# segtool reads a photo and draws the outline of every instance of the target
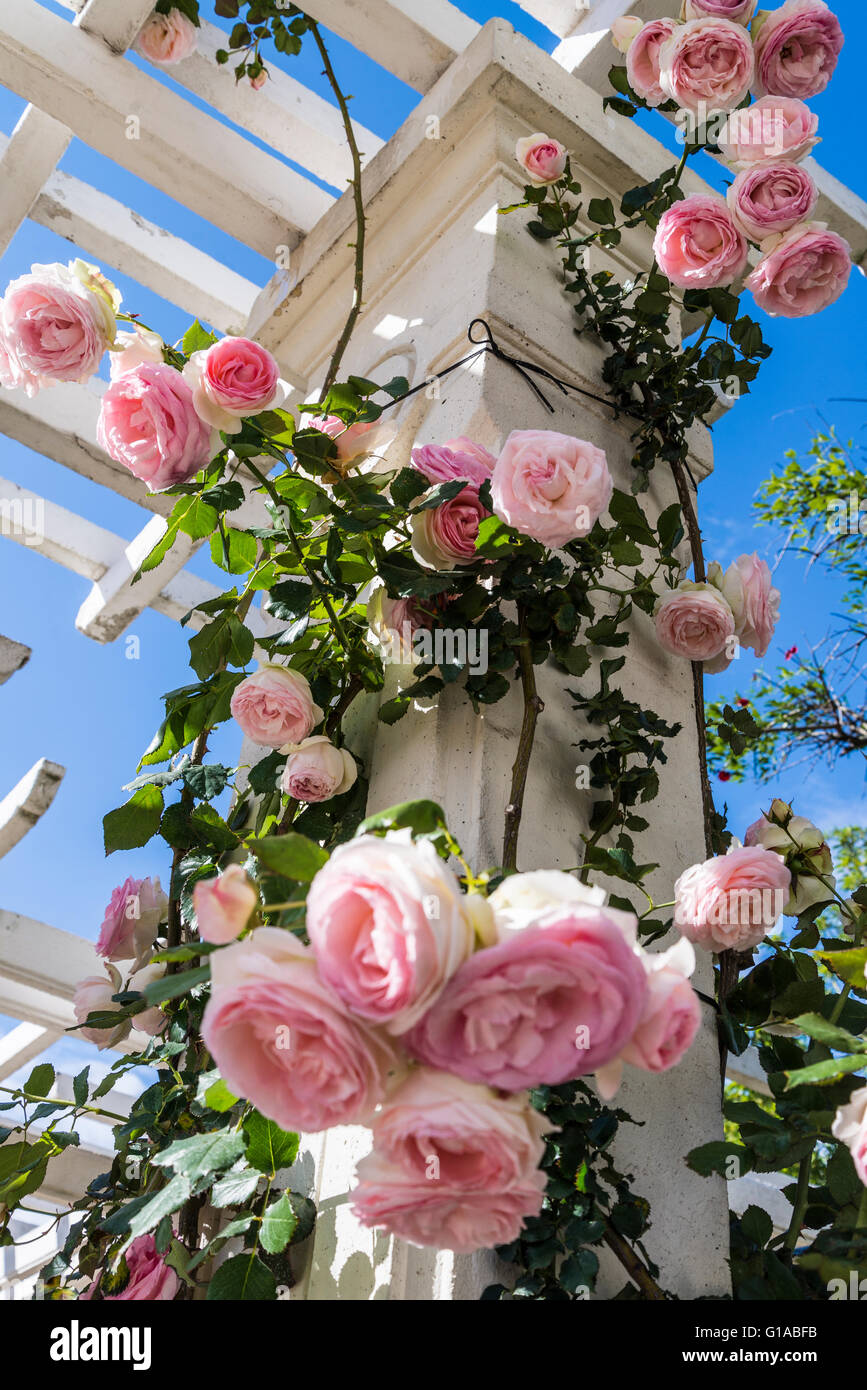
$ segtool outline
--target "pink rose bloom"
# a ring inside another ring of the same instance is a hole
[[[693,194],[671,206],[660,218],[653,244],[654,253],[662,273],[678,288],[706,289],[730,284],[741,276],[747,265],[748,243],[734,223],[725,201],[716,195]]]
[[[519,164],[526,174],[528,183],[537,187],[556,183],[563,175],[568,156],[566,148],[559,142],[542,133],[536,133],[517,141],[515,154]]]
[[[610,31],[612,42],[619,52],[626,54],[631,44],[641,31],[644,26],[642,20],[635,16],[623,16],[614,20],[610,27]]]
[[[288,393],[288,385],[280,380],[278,366],[272,354],[250,339],[239,337],[225,337],[206,349],[193,353],[183,369],[183,375],[193,394],[193,403],[200,418],[213,428],[228,434],[240,433],[243,419],[282,406]]]
[[[163,341],[157,333],[137,325],[132,333],[119,332],[116,337],[115,347],[110,351],[110,377],[112,381],[144,363],[163,363]]]
[[[141,960],[150,949],[157,934],[158,926],[167,913],[168,901],[158,878],[137,880],[130,877],[113,891],[102,922],[96,944],[96,952],[109,961]]]
[[[495,512],[507,525],[551,548],[557,548],[588,535],[608,505],[614,490],[604,451],[587,441],[547,430],[524,430],[511,432],[495,465],[492,482],[492,496]]]
[[[411,520],[412,542],[413,553],[422,564],[440,571],[450,570],[473,563],[476,559],[476,541],[481,520],[489,514],[481,502],[476,488],[468,486],[455,497],[435,507],[416,513]]]
[[[98,442],[109,456],[147,484],[150,491],[156,492],[190,480],[211,458],[211,433],[194,409],[192,392],[180,373],[166,364],[145,362],[113,381],[103,395],[97,427]]]
[[[747,26],[754,16],[757,6],[758,0],[684,0],[682,7],[682,19],[693,20],[707,17],[717,19],[723,19]]]
[[[657,107],[666,100],[666,95],[660,84],[660,51],[662,46],[674,33],[678,26],[674,19],[663,18],[645,23],[629,45],[626,55],[626,65],[629,84],[633,91],[651,107]]]
[[[264,663],[257,672],[243,680],[233,692],[230,704],[231,714],[245,734],[260,746],[278,748],[287,743],[301,743],[324,717],[323,710],[314,703],[309,683],[302,673],[289,667]]]
[[[257,892],[241,865],[232,863],[217,877],[197,881],[193,888],[193,905],[199,934],[202,940],[223,945],[236,939],[246,926],[259,900]]]
[[[389,833],[383,838],[367,834],[337,847],[313,880],[307,898],[307,930],[322,977],[352,1013],[386,1026],[388,1033],[403,1034],[431,1007],[445,984],[471,952],[474,944],[474,927],[457,879],[428,841],[413,842],[408,830]]]
[[[677,944],[660,953],[642,952],[642,961],[647,977],[648,990],[642,1015],[635,1032],[619,1057],[597,1071],[596,1080],[601,1096],[608,1101],[615,1094],[621,1082],[624,1062],[649,1072],[662,1072],[676,1065],[691,1046],[700,1025],[701,1015],[699,999],[689,982],[696,965],[694,947],[686,938],[681,938]]]
[[[119,1012],[121,1006],[113,1000],[112,996],[121,992],[123,982],[120,973],[114,965],[106,964],[107,975],[86,977],[77,983],[73,997],[73,1011],[79,1026],[93,1013]],[[87,1040],[95,1044],[100,1051],[115,1045],[130,1033],[132,1025],[129,1018],[123,1018],[116,1028],[79,1027],[77,1031]]]
[[[851,271],[851,251],[847,242],[823,223],[811,222],[795,227],[767,251],[745,283],[761,308],[771,315],[791,318],[807,316],[820,312],[838,299],[847,287]]]
[[[164,1029],[167,1022],[167,1014],[156,1004],[134,1015],[133,1022],[135,1029],[151,1036],[158,1036]],[[127,988],[143,993],[147,987],[164,978],[167,967],[165,962],[152,962],[133,972]]]
[[[409,1052],[430,1066],[510,1092],[543,1084],[555,1085],[596,1070],[621,1052],[639,1024],[647,992],[646,978],[635,944],[635,917],[601,907],[566,902],[536,918],[536,923],[473,955],[454,975],[435,1004],[405,1039]]]
[[[526,1218],[540,1213],[546,1178],[539,1165],[544,1155],[544,1135],[552,1130],[549,1122],[531,1107],[526,1094],[498,1098],[488,1087],[471,1085],[450,1075],[419,1068],[387,1100],[373,1122],[373,1151],[357,1164],[357,1185],[351,1194],[352,1209],[364,1226],[378,1226],[414,1244],[465,1253],[510,1242],[518,1236]]]
[[[385,1096],[387,1076],[399,1063],[387,1040],[358,1020],[352,1019],[321,977],[312,951],[290,932],[262,926],[246,937],[214,953],[211,958],[212,992],[202,1020],[202,1037],[229,1089],[288,1131],[318,1132],[336,1125],[362,1123]]]
[[[181,62],[193,54],[197,46],[197,28],[179,9],[171,9],[168,14],[152,14],[139,33],[134,46],[137,52],[154,64],[160,66],[170,66]]]
[[[0,304],[0,338],[3,348],[3,385],[22,386],[31,397],[41,388],[59,382],[85,383],[98,369],[103,354],[114,341],[116,329],[115,313],[121,297],[96,269],[79,260],[64,264],[33,265],[30,272],[11,281]]]
[[[786,0],[782,7],[764,14],[754,36],[756,61],[756,95],[770,94],[808,100],[824,91],[833,75],[845,39],[839,21],[823,0]]]
[[[327,435],[335,441],[339,464],[347,465],[366,456],[377,447],[380,429],[379,422],[358,422],[349,426],[337,416],[330,415],[322,417],[314,417],[304,422],[304,428],[314,428]]]
[[[735,636],[735,622],[730,607],[718,590],[712,584],[683,581],[676,589],[668,591],[658,602],[654,616],[657,637],[661,646],[670,654],[696,662],[707,661],[720,656],[726,649],[727,642]]]
[[[124,1255],[129,1272],[129,1279],[125,1288],[117,1295],[104,1295],[104,1301],[168,1301],[173,1299],[179,1287],[179,1278],[175,1271],[169,1267],[158,1253],[154,1235],[149,1233],[132,1240]]]
[[[799,223],[809,219],[816,205],[818,191],[810,175],[796,163],[785,163],[758,166],[741,172],[727,192],[727,200],[735,225],[753,242],[760,243],[772,236],[785,233]]]
[[[660,85],[666,95],[676,101],[679,107],[697,115],[736,108],[751,89],[755,69],[753,47],[749,34],[742,26],[723,19],[699,18],[678,26],[659,51]]]
[[[463,480],[477,489],[490,477],[495,461],[486,451],[477,451],[476,446],[471,446],[474,452],[465,452],[454,447],[464,441],[454,441],[450,446],[429,445],[413,449],[411,454],[412,466],[433,483]],[[485,459],[479,457],[483,452]]]
[[[708,567],[709,581],[719,589],[731,609],[735,624],[735,634],[742,646],[752,649],[757,657],[765,657],[778,622],[781,597],[780,591],[773,586],[771,572],[766,562],[755,553],[742,555],[723,573],[720,564],[714,563]]]
[[[445,448],[459,454],[468,455],[484,466],[489,474],[497,462],[495,456],[488,450],[467,437],[462,435],[454,439],[446,441]]]
[[[742,170],[770,160],[784,160],[795,163],[805,158],[818,143],[818,117],[799,99],[766,95],[747,107],[731,113],[717,141],[724,159],[734,170]]]
[[[676,882],[674,924],[681,933],[694,943],[712,951],[735,949],[742,952],[753,949],[774,926],[784,910],[792,875],[778,854],[758,846],[731,849],[727,854],[693,866],[683,873]]]
[[[301,743],[288,745],[289,754],[281,779],[282,790],[299,802],[314,803],[322,802],[348,791],[357,780],[357,766],[351,753],[345,748],[336,748],[324,734],[306,738]]]
[[[867,1187],[867,1086],[853,1092],[847,1105],[838,1108],[832,1127],[832,1134],[850,1149],[856,1171],[861,1182]]]
[[[368,640],[388,653],[383,659],[407,664],[415,661],[413,637],[418,630],[431,630],[444,610],[446,596],[440,595],[424,600],[414,597],[391,599],[383,585],[378,585],[372,592],[367,606]]]

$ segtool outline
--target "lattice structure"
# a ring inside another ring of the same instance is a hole
[[[30,104],[10,137],[0,137],[0,255],[27,218],[66,238],[85,258],[120,272],[218,330],[247,332],[273,350],[300,400],[314,386],[347,305],[349,199],[339,196],[351,169],[337,108],[276,67],[263,91],[253,92],[214,60],[227,35],[204,23],[197,54],[171,70],[171,87],[124,57],[152,8],[152,0],[64,0],[65,17],[35,0],[9,0],[0,17],[0,82]],[[387,287],[425,248],[428,229],[416,224],[393,188],[405,167],[421,180],[432,156],[425,149],[425,121],[443,111],[463,113],[467,140],[487,113],[483,101],[511,103],[526,123],[550,99],[553,112],[587,145],[590,175],[615,187],[634,170],[651,177],[671,161],[662,146],[638,128],[626,132],[599,109],[613,57],[608,32],[612,20],[628,12],[649,19],[672,11],[672,0],[519,0],[520,7],[552,32],[553,54],[512,48],[505,23],[481,27],[447,0],[309,0],[308,13],[419,93],[419,104],[387,145],[369,130],[355,126],[367,170],[365,194],[404,221],[372,254],[370,354],[378,339],[381,362],[397,356],[410,376],[437,369],[460,339],[466,306],[456,309],[452,338],[441,324],[433,337],[387,307]],[[196,544],[186,540],[136,585],[131,577],[161,535],[172,500],[152,493],[101,451],[96,438],[100,385],[60,386],[29,399],[23,392],[0,391],[0,432],[149,510],[153,518],[129,540],[11,482],[0,480],[2,534],[18,544],[39,544],[41,554],[93,582],[75,620],[79,630],[100,643],[115,640],[147,606],[175,620],[219,591],[186,568]],[[0,1043],[0,1078],[18,1071],[73,1023],[70,1001],[76,981],[93,970],[89,944],[45,924],[0,911],[0,1013],[22,1020]],[[131,208],[56,168],[74,136],[275,264],[268,284],[254,283],[150,219],[147,207]],[[847,237],[859,266],[867,255],[867,206],[811,159],[807,164],[821,192],[816,215]],[[14,843],[16,816],[42,813],[63,770],[47,763],[0,805],[0,855]],[[71,1180],[85,1182],[101,1159],[99,1145],[81,1151]],[[262,503],[252,495],[244,509],[230,514],[229,524],[249,525]],[[15,653],[0,640],[0,683],[15,665]],[[254,607],[247,622],[258,636],[268,620]],[[139,119],[142,139],[127,138],[131,117]],[[30,1264],[5,1278],[26,1280]],[[741,1070],[740,1084],[760,1084]],[[689,174],[690,192],[704,186]]]

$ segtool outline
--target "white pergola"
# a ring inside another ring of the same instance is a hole
[[[338,200],[352,170],[338,108],[275,66],[264,89],[255,93],[214,60],[228,35],[205,22],[196,54],[169,72],[177,91],[124,56],[152,9],[152,0],[60,0],[73,15],[63,18],[35,0],[9,0],[0,16],[0,83],[29,103],[11,136],[0,136],[0,255],[28,219],[68,240],[77,252],[130,279],[222,332],[250,332],[275,352],[299,399],[316,384],[324,341],[333,341],[347,299],[328,295],[347,264],[346,233],[352,227],[349,199]],[[8,480],[0,479],[1,534],[92,581],[76,618],[77,629],[98,642],[114,641],[147,606],[176,620],[218,591],[185,567],[197,545],[183,537],[161,564],[133,586],[132,575],[163,533],[171,500],[151,493],[101,451],[96,438],[101,382],[59,387],[30,398],[20,391],[0,391],[0,432],[154,514],[137,536],[126,538]],[[355,126],[367,173],[365,196],[387,202],[396,173],[405,165],[424,170],[424,121],[460,103],[481,70],[478,24],[447,0],[308,0],[307,12],[419,93],[418,106],[387,146],[369,130]],[[612,20],[628,12],[647,19],[673,12],[679,0],[518,0],[519,6],[559,39],[550,59],[541,54],[527,77],[499,56],[513,88],[535,88],[537,104],[547,99],[613,167],[660,170],[671,161],[661,145],[637,127],[624,131],[600,111],[614,54],[608,32]],[[50,1045],[74,1022],[70,1003],[75,982],[94,968],[90,944],[53,927],[0,909],[0,1012],[21,1021],[0,1043],[0,1078],[11,1076]],[[189,242],[152,222],[147,205],[133,209],[56,167],[75,137],[274,263],[269,283],[256,285]],[[64,769],[43,759],[0,804],[0,856],[6,853],[47,808]],[[817,214],[848,238],[859,267],[867,255],[867,205],[811,159],[808,166],[821,191]],[[26,659],[27,649],[0,638],[0,683]],[[81,1185],[102,1163],[98,1148],[81,1150],[75,1160]],[[735,1080],[759,1090],[764,1082],[754,1061],[739,1059]],[[247,525],[264,512],[253,495],[228,524]],[[441,364],[432,347],[424,360],[412,360],[419,375]],[[254,607],[247,621],[258,636],[266,630],[266,618]],[[731,1194],[735,1207],[756,1199],[754,1178],[747,1195]],[[386,265],[373,269],[377,285],[391,273]],[[311,296],[319,307],[315,333],[311,331]],[[128,138],[131,117],[138,120],[140,138]],[[7,1271],[7,1284],[33,1271]],[[693,191],[705,185],[689,174]],[[406,229],[422,243],[422,229]]]

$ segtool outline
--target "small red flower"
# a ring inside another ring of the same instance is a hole
[[[798,646],[792,646],[786,651],[785,655],[785,659],[788,660],[792,658],[798,651]]]
[[[732,773],[726,771],[722,771],[718,773],[718,779],[722,782],[727,782],[731,780]]]
[[[737,699],[737,703],[739,706],[744,708],[749,707],[750,701],[742,696]]]

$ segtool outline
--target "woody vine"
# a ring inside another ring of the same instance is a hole
[[[778,798],[737,843],[714,808],[705,767],[703,680],[746,650],[768,651],[781,598],[758,555],[705,564],[689,462],[688,431],[753,380],[769,350],[736,289],[754,255],[747,286],[766,313],[814,313],[844,291],[850,261],[845,242],[809,219],[816,197],[799,162],[816,141],[816,123],[786,63],[793,29],[821,58],[814,83],[829,80],[843,38],[821,0],[755,16],[751,0],[688,0],[680,20],[618,23],[610,105],[624,119],[658,104],[686,116],[683,158],[649,185],[586,203],[566,147],[539,132],[518,142],[531,236],[555,243],[577,327],[605,351],[595,397],[633,428],[633,475],[616,488],[604,452],[588,441],[536,426],[541,404],[528,390],[528,428],[512,432],[496,454],[465,436],[391,458],[385,421],[412,384],[340,375],[364,297],[364,180],[348,106],[316,22],[292,5],[218,0],[217,13],[237,20],[220,63],[236,56],[235,80],[267,82],[266,43],[289,55],[312,40],[341,113],[352,157],[356,223],[352,303],[316,399],[292,405],[272,354],[247,338],[220,338],[196,322],[174,347],[121,308],[116,288],[87,263],[36,267],[7,288],[0,313],[0,385],[38,391],[57,381],[85,381],[112,354],[99,431],[103,449],[151,487],[176,498],[163,539],[141,567],[154,569],[182,533],[209,546],[233,585],[189,615],[191,681],[166,695],[164,717],[129,786],[130,798],[104,818],[107,854],[162,841],[172,855],[167,894],[156,878],[128,879],[113,893],[96,947],[104,965],[75,994],[80,1033],[101,1048],[135,1044],[94,1087],[85,1068],[68,1103],[50,1097],[54,1070],[44,1063],[2,1103],[9,1122],[0,1133],[0,1228],[42,1183],[48,1160],[78,1141],[74,1121],[91,1112],[115,1119],[116,1159],[79,1201],[65,1247],[42,1274],[48,1298],[272,1300],[298,1276],[295,1252],[314,1229],[314,1204],[291,1187],[300,1134],[358,1122],[372,1130],[350,1199],[358,1221],[420,1244],[466,1252],[495,1246],[517,1272],[485,1297],[583,1298],[595,1289],[602,1244],[621,1262],[630,1295],[657,1301],[673,1295],[643,1244],[653,1215],[616,1165],[610,1145],[629,1115],[612,1104],[625,1065],[656,1074],[676,1065],[693,1042],[704,1009],[715,1013],[722,1061],[756,1043],[773,1099],[727,1103],[732,1136],[683,1156],[699,1173],[793,1169],[791,1226],[779,1235],[756,1207],[733,1223],[732,1268],[737,1297],[817,1298],[867,1254],[867,1090],[856,1085],[865,1054],[865,890],[841,897],[821,833]],[[354,701],[378,699],[395,649],[406,671],[398,695],[378,705],[378,719],[396,724],[418,700],[458,685],[477,712],[521,689],[522,707],[499,865],[470,865],[438,805],[424,798],[386,809],[367,806],[367,774],[344,725]],[[537,674],[544,665],[566,683],[584,725],[594,804],[568,869],[521,870],[521,814],[537,724],[545,715]],[[690,737],[701,765],[707,862],[682,868],[666,905],[649,897],[640,840],[672,739]],[[685,732],[629,699],[616,683],[635,622],[652,621],[663,650],[692,664],[697,728]],[[190,54],[199,22],[197,2],[159,3],[137,46],[151,61],[172,65]],[[681,187],[691,156],[709,148],[739,171],[727,201]],[[654,265],[622,284],[604,262],[626,229],[653,232]],[[145,1062],[157,1076],[124,1119],[99,1105],[120,1074]],[[415,642],[446,627],[484,638],[485,669]],[[207,761],[210,733],[232,719],[253,748],[235,768]],[[675,501],[653,517],[641,499],[654,468],[671,469]],[[697,946],[716,955],[716,999],[699,997],[690,984]],[[748,711],[726,709],[718,737],[738,745],[755,734]],[[237,513],[250,495],[261,499],[266,524],[244,525]],[[676,945],[651,950],[674,927]]]

